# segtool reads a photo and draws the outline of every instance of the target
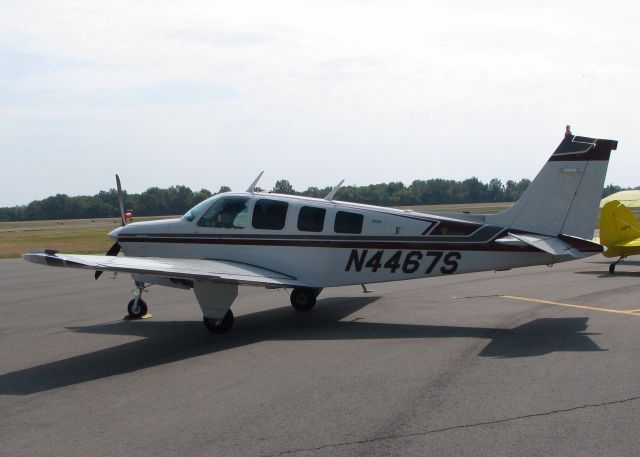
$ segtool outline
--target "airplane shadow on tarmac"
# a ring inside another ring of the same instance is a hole
[[[215,336],[206,331],[200,321],[179,322],[145,321],[126,321],[81,327],[70,327],[71,331],[90,334],[133,335],[143,338],[125,344],[5,374],[0,376],[0,395],[26,395],[99,379],[265,341],[302,341],[325,340],[468,338],[483,338],[491,340],[478,356],[504,358],[538,356],[559,351],[602,351],[586,332],[588,318],[541,318],[512,329],[404,324],[375,323],[359,320],[341,321],[347,316],[376,301],[378,297],[320,299],[317,307],[310,313],[293,312],[289,306],[236,317],[234,329],[226,335]]]
[[[640,270],[634,271],[624,271],[624,266],[617,268],[614,274],[612,274],[605,270],[601,271],[580,271],[576,272],[576,274],[597,276],[599,278],[608,278],[625,277],[640,278]]]

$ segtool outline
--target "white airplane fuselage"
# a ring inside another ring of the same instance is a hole
[[[506,245],[494,241],[508,235],[505,227],[482,224],[482,216],[468,216],[468,220],[374,206],[266,193],[224,193],[211,198],[208,204],[213,205],[219,199],[246,198],[246,217],[241,228],[199,226],[197,220],[177,219],[136,223],[114,230],[110,235],[119,242],[126,256],[222,260],[255,265],[269,265],[270,270],[281,272],[295,272],[297,280],[318,288],[336,286],[412,279],[487,270],[499,270],[571,260],[572,256],[555,256],[526,245]],[[259,201],[275,201],[287,206],[283,228],[278,230],[258,229],[253,227],[254,205]],[[321,231],[305,231],[298,228],[301,208],[325,210]],[[362,233],[336,233],[336,215],[341,212],[362,220],[362,226],[341,228]]]

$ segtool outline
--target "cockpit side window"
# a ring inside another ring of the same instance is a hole
[[[227,228],[238,229],[246,228],[248,216],[248,197],[224,197],[215,201],[204,213],[198,221],[197,225],[201,227]]]

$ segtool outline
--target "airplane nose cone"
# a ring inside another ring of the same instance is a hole
[[[125,227],[119,227],[115,229],[108,233],[108,236],[112,238],[113,240],[117,240],[117,238],[124,228]]]

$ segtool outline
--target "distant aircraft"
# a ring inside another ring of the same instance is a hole
[[[601,211],[599,228],[600,232],[600,237],[599,242],[607,248],[603,254],[606,257],[619,257],[618,260],[610,264],[609,268],[609,272],[613,274],[618,263],[624,260],[627,256],[632,255],[640,254],[640,222],[631,212],[628,208],[619,201],[614,200],[605,204]]]
[[[108,234],[116,241],[106,256],[61,254],[53,250],[34,251],[22,256],[28,261],[48,265],[97,270],[96,279],[104,271],[131,273],[137,289],[127,307],[129,315],[137,318],[147,313],[147,306],[141,297],[148,284],[193,289],[202,311],[205,327],[215,333],[227,332],[233,324],[232,304],[236,298],[239,285],[292,289],[290,300],[294,310],[305,311],[312,309],[322,288],[360,284],[366,292],[365,284],[539,265],[547,265],[592,255],[602,251],[602,246],[591,241],[610,154],[617,146],[617,141],[574,136],[567,127],[565,137],[521,198],[508,210],[494,215],[435,214],[350,203],[332,200],[340,184],[323,199],[255,192],[261,173],[245,192],[219,194],[200,203],[178,219],[133,223],[125,226],[120,184],[117,179],[123,225]],[[505,160],[507,153],[495,159]],[[117,256],[121,248],[125,256]]]
[[[605,204],[611,201],[616,200],[623,204],[625,206],[630,209],[640,209],[640,190],[624,190],[610,195],[602,199],[600,203],[600,208],[604,207]]]

